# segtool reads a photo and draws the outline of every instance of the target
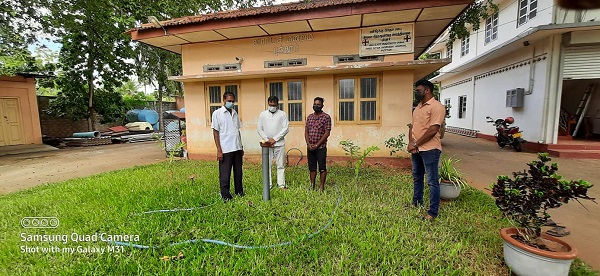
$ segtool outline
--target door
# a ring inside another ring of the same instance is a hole
[[[0,146],[24,144],[23,130],[22,126],[21,117],[20,107],[18,98],[0,98]]]

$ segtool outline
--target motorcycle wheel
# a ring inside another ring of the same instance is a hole
[[[522,145],[522,143],[520,139],[515,139],[512,145],[513,145],[514,150],[518,152],[521,152],[523,150]]]
[[[504,148],[506,145],[506,141],[505,143],[504,139],[498,136],[496,136],[497,143],[500,148]]]

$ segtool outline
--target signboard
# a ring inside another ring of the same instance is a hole
[[[400,24],[363,28],[361,30],[361,43],[359,55],[362,56],[370,56],[396,54],[409,53],[414,53],[414,47],[413,39],[414,33],[414,23],[408,24]]]

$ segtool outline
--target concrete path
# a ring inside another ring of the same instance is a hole
[[[549,212],[554,221],[570,230],[571,234],[561,238],[577,248],[579,252],[579,257],[596,270],[600,270],[600,160],[578,159],[568,159],[553,157],[551,162],[557,162],[559,166],[559,174],[569,180],[583,179],[595,185],[589,192],[590,196],[595,198],[599,205],[589,201],[582,201],[584,207],[575,201]],[[537,159],[537,155],[532,152],[516,152],[510,148],[500,149],[495,142],[482,139],[470,138],[448,133],[443,140],[443,152],[462,160],[457,167],[466,174],[467,180],[471,186],[483,190],[490,195],[490,191],[484,189],[489,187],[496,179],[497,175],[507,175],[511,176],[513,171],[521,171],[527,168],[526,163]],[[550,228],[544,227],[544,231]]]

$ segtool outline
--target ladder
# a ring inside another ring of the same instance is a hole
[[[591,97],[592,94],[595,89],[595,83],[591,83],[588,87],[584,94],[580,103],[576,111],[575,116],[579,118],[578,119],[575,129],[572,135],[574,137],[575,137],[579,130],[584,117],[586,112],[588,108]]]

